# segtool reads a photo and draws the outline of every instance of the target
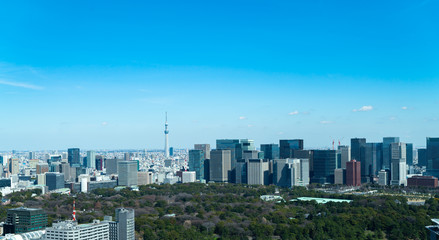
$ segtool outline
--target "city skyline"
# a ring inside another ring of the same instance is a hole
[[[214,146],[215,139],[253,139],[258,144],[277,143],[279,139],[304,139],[305,148],[331,148],[333,140],[348,146],[351,138],[364,137],[369,142],[380,142],[383,137],[394,136],[418,146],[425,146],[425,138],[439,136],[439,114],[435,111],[439,104],[438,42],[439,36],[436,24],[439,20],[435,10],[439,3],[430,0],[419,3],[396,1],[359,3],[335,1],[330,3],[252,2],[225,2],[221,4],[198,2],[186,5],[178,2],[154,3],[134,2],[130,4],[98,2],[77,4],[27,1],[26,4],[0,2],[0,27],[5,37],[0,38],[0,108],[3,114],[0,127],[0,150],[31,150],[79,148],[84,149],[163,149],[163,113],[169,113],[169,147],[190,149],[194,143],[208,143]]]

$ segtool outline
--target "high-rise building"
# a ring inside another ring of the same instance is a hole
[[[351,141],[351,160],[355,159],[357,161],[362,162],[363,160],[361,157],[361,152],[362,148],[366,145],[366,139],[364,138],[352,138]]]
[[[361,184],[361,163],[354,159],[349,162],[346,163],[346,185],[351,186],[360,186]]]
[[[285,187],[289,187],[290,180],[288,178],[288,170],[287,159],[274,159],[273,162],[273,184],[278,186]]]
[[[439,170],[439,138],[426,137],[427,145],[427,169],[428,171],[435,170]]]
[[[210,159],[210,144],[194,144],[194,149],[197,150],[202,150],[204,155],[204,159]]]
[[[303,139],[294,139],[292,140],[280,140],[279,143],[279,157],[282,159],[290,158],[294,157],[293,154],[293,150],[304,150]]]
[[[110,227],[109,231],[111,232],[109,240],[134,240],[135,238],[135,220],[134,209],[120,208],[115,209],[116,221],[111,224],[110,222]]]
[[[212,150],[211,153],[211,158],[209,163],[210,173],[210,181],[219,182],[228,182],[231,169],[231,150],[218,149],[216,150]]]
[[[261,146],[260,147],[262,152],[264,152],[264,159],[269,160],[278,159],[279,157],[279,145],[277,144],[261,144]]]
[[[135,161],[119,161],[118,164],[118,185],[121,186],[125,186],[129,187],[137,185],[137,162]]]
[[[256,150],[256,149],[254,145],[254,140],[246,139],[241,139],[240,142],[242,151],[249,151]]]
[[[19,169],[19,159],[9,159],[9,172],[12,174],[18,174],[20,172]]]
[[[406,157],[407,165],[409,165],[409,166],[413,165],[413,152],[414,154],[413,144],[411,143],[406,143]]]
[[[38,163],[36,167],[36,173],[38,174],[42,174],[49,171],[49,165],[46,163]]]
[[[87,151],[87,168],[95,168],[96,166],[96,155],[95,151],[89,150],[91,151]]]
[[[45,239],[49,240],[76,240],[74,239],[83,240],[109,240],[109,222],[100,222],[99,220],[95,220],[91,223],[85,224],[79,224],[75,221],[64,221],[56,223],[53,223],[52,227],[46,228]]]
[[[393,143],[397,143],[400,141],[399,137],[384,137],[383,140],[383,147],[382,145],[383,151],[383,169],[391,169],[391,150],[390,150],[392,142]]]
[[[49,191],[63,188],[65,187],[64,173],[47,172],[45,173],[46,177],[46,184],[48,187],[48,189]]]
[[[122,161],[121,159],[113,158],[111,159],[106,159],[106,175],[117,174],[118,172],[118,162]]]
[[[204,164],[205,158],[204,150],[189,150],[189,160],[188,164],[189,166],[189,170],[197,172],[196,173],[196,179],[199,180],[203,180],[204,178]]]
[[[29,154],[28,159],[30,160],[31,159],[35,159],[36,157],[36,156],[35,152],[30,151]]]
[[[268,176],[269,172],[268,161],[261,159],[249,159],[247,162],[247,184],[254,185],[268,185]]]
[[[97,155],[96,158],[96,170],[101,171],[104,169],[104,160],[103,156],[99,155]]]
[[[426,168],[427,164],[427,149],[425,148],[419,148],[418,150],[417,148],[418,158],[418,164],[416,165],[421,166],[425,166]]]
[[[7,216],[5,224],[3,226],[3,230],[4,234],[13,233],[24,233],[34,231],[43,230],[47,225],[47,214],[41,209],[29,208],[19,207],[21,208],[7,209]]]
[[[334,184],[345,185],[346,183],[346,169],[344,168],[339,168],[334,170]]]
[[[79,165],[81,164],[80,159],[80,149],[78,148],[69,148],[68,151],[68,164],[69,162],[70,166],[75,165]]]
[[[336,167],[342,168],[346,168],[346,162],[349,162],[351,159],[351,154],[350,147],[348,146],[338,146],[337,157],[340,161],[340,166],[338,166]]]
[[[378,175],[378,171],[382,169],[382,143],[365,143],[361,149],[361,155],[360,159],[362,159],[361,166],[361,181],[364,183],[373,182],[373,178],[374,180]]]
[[[165,134],[165,147],[164,151],[165,155],[165,158],[169,158],[169,149],[168,136],[169,132],[168,127],[167,117],[167,113],[166,112],[165,128],[164,132]]]
[[[231,152],[231,168],[233,169],[235,165],[237,159],[241,159],[242,151],[241,145],[239,141],[239,139],[220,139],[216,140],[216,150],[230,150]]]
[[[378,184],[382,186],[385,186],[389,184],[389,174],[388,170],[385,170],[383,169],[379,171],[379,177]]]
[[[406,153],[406,147],[405,143],[402,143],[399,142],[395,143],[391,143],[390,149],[391,159],[391,185],[405,185],[406,187],[407,182]]]
[[[334,181],[334,170],[336,166],[336,151],[334,150],[314,150],[313,153],[314,177],[311,180],[312,182],[317,183],[333,183]]]
[[[291,181],[290,186],[308,186],[310,181],[309,172],[310,174],[309,167],[309,159],[287,159],[287,162],[289,166],[289,170],[290,176]]]

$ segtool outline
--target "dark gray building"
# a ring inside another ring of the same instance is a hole
[[[280,140],[279,143],[279,156],[281,159],[292,158],[293,156],[293,150],[303,150],[304,148],[303,139],[293,139],[291,140]]]
[[[9,209],[7,211],[7,215],[6,222],[3,227],[4,234],[13,233],[24,233],[34,231],[42,230],[46,228],[48,222],[47,218],[47,214],[41,209],[29,208],[19,207],[21,208]]]
[[[406,143],[406,161],[409,166],[413,165],[413,152],[414,154],[413,144],[411,143]]]
[[[311,182],[316,183],[334,183],[334,171],[336,167],[336,150],[315,150],[314,149],[313,154],[314,176],[312,177]]]
[[[204,154],[204,159],[210,159],[210,153],[211,149],[210,148],[210,144],[194,144],[194,149],[197,150],[202,150]]]
[[[427,149],[425,148],[419,148],[418,150],[417,148],[418,158],[418,164],[416,165],[421,166],[425,166],[426,168],[427,164]]]
[[[137,185],[137,174],[138,170],[137,165],[137,161],[119,161],[118,164],[118,185],[121,186],[125,186],[129,187]]]
[[[69,148],[68,151],[68,163],[72,166],[74,164],[80,165],[81,164],[80,159],[80,149],[78,148]]]
[[[189,159],[188,166],[190,171],[195,171],[196,173],[196,178],[197,180],[201,180],[205,179],[204,176],[204,167],[205,155],[203,150],[189,150]]]
[[[64,174],[62,173],[47,172],[46,175],[46,186],[47,186],[49,191],[63,188],[65,187],[64,182],[65,182],[64,178]]]
[[[212,150],[211,153],[211,158],[209,162],[210,174],[210,181],[219,182],[228,182],[229,178],[229,176],[231,173],[231,150],[222,150],[218,149],[216,150]]]
[[[383,151],[383,169],[391,169],[391,153],[390,151],[392,142],[393,143],[399,143],[400,141],[399,137],[384,137],[383,140],[383,147],[382,145]]]
[[[279,157],[279,145],[277,144],[261,144],[260,148],[261,150],[264,154],[264,159],[271,160],[280,158]]]
[[[117,174],[118,172],[118,164],[120,161],[124,161],[121,159],[114,158],[112,159],[106,159],[106,175]]]

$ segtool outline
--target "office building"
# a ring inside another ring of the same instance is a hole
[[[137,172],[137,185],[145,185],[150,184],[150,177],[149,173],[151,172],[138,171],[140,172]]]
[[[365,143],[363,147],[361,149],[361,156],[360,158],[365,162],[361,162],[361,179],[362,183],[366,183],[373,182],[373,181],[378,175],[378,171],[382,169],[382,143]]]
[[[46,185],[46,178],[45,174],[37,174],[37,185],[44,185],[42,186]]]
[[[239,140],[237,139],[220,139],[216,140],[216,150],[230,150],[231,160],[231,169],[234,169],[237,160],[242,158],[242,148]]]
[[[81,164],[80,159],[80,149],[78,148],[69,148],[68,151],[68,164],[69,162],[70,166],[75,165],[79,165]]]
[[[184,183],[188,183],[195,182],[196,180],[196,172],[194,171],[185,171],[181,173],[182,177],[181,175],[181,182]]]
[[[432,171],[439,171],[439,138],[434,138],[428,137],[426,138],[427,142],[427,170],[431,172]],[[436,175],[438,174],[433,174]]]
[[[34,169],[36,169],[36,165],[39,163],[39,159],[29,159],[29,168]]]
[[[115,209],[116,222],[112,224],[110,224],[110,232],[112,232],[112,238],[109,239],[112,240],[134,240],[135,238],[135,218],[134,209],[120,208]]]
[[[254,140],[246,139],[241,139],[240,142],[241,147],[242,151],[249,151],[256,150],[255,146],[254,145]]]
[[[263,159],[249,159],[247,162],[247,184],[254,185],[268,185],[268,173],[269,175],[268,161],[264,161]]]
[[[204,155],[204,159],[210,159],[210,144],[194,144],[194,150],[202,150]]]
[[[46,172],[49,172],[49,165],[46,163],[38,163],[36,166],[36,173],[38,174],[42,174]]]
[[[423,187],[427,187],[434,188],[438,187],[438,178],[431,176],[414,176],[407,179],[407,186],[411,187],[415,186],[418,187],[422,186]]]
[[[88,151],[87,152],[87,163],[86,167],[89,168],[95,168],[96,166],[96,155],[95,151],[90,151],[92,150]]]
[[[229,178],[229,173],[231,170],[231,155],[232,151],[230,150],[216,149],[218,150],[212,150],[211,153],[211,158],[209,163],[210,173],[210,181],[219,182],[228,182]]]
[[[35,152],[30,151],[28,157],[29,160],[34,159],[36,159],[36,155]]]
[[[204,150],[189,150],[189,160],[188,164],[189,170],[197,172],[196,173],[196,179],[199,180],[203,180],[204,178],[204,167],[205,155]]]
[[[261,144],[260,148],[263,153],[264,153],[264,159],[269,160],[278,159],[279,157],[279,145],[277,144]]]
[[[9,172],[12,174],[19,174],[20,171],[19,166],[19,159],[9,159]]]
[[[118,163],[123,160],[115,158],[113,158],[111,159],[106,159],[106,175],[118,174]]]
[[[406,143],[406,159],[407,165],[411,166],[414,165],[413,160],[413,152],[414,154],[413,144],[411,143]]]
[[[293,154],[293,150],[302,150],[304,149],[303,140],[301,139],[294,139],[292,140],[280,140],[279,143],[279,157],[282,159],[290,158],[294,157]]]
[[[204,178],[206,182],[209,182],[210,180],[210,159],[206,159],[204,162]]]
[[[79,224],[75,221],[64,221],[56,223],[53,223],[52,227],[46,228],[45,237],[42,239],[53,240],[109,240],[109,222],[101,222],[98,220],[93,220],[92,223],[83,224]]]
[[[334,184],[345,185],[346,183],[346,169],[342,168],[339,168],[334,170]]]
[[[381,169],[383,170],[380,170],[378,175],[379,177],[378,184],[382,186],[390,185],[389,184],[389,174],[388,170]]]
[[[336,151],[334,150],[314,150],[313,153],[314,177],[310,180],[313,181],[311,182],[324,184],[325,183],[334,183],[334,172],[336,165]]]
[[[400,142],[399,137],[384,137],[383,139],[383,143],[382,147],[383,151],[383,165],[382,169],[391,169],[391,144],[394,143],[398,143]]]
[[[46,177],[46,186],[47,186],[49,191],[59,189],[64,188],[65,184],[64,183],[64,175],[63,173],[47,172],[45,173]]]
[[[337,164],[337,168],[346,168],[346,162],[352,161],[351,160],[351,151],[349,146],[338,146],[337,157],[337,159],[340,163],[340,165]]]
[[[361,163],[354,159],[349,162],[346,163],[346,185],[351,186],[360,186],[361,184]]]
[[[289,166],[289,172],[290,176],[289,179],[291,179],[290,186],[308,186],[310,181],[309,172],[309,159],[287,159],[287,163]]]
[[[118,185],[121,186],[125,186],[129,187],[137,185],[137,162],[135,161],[119,161],[118,164]]]
[[[391,157],[391,181],[390,185],[406,185],[407,183],[407,178],[406,180],[407,175],[406,160],[406,147],[405,143],[401,143],[399,142],[397,143],[391,143],[390,149]]]
[[[3,225],[3,229],[5,234],[12,233],[23,233],[45,229],[47,225],[47,214],[41,209],[29,208],[19,207],[21,208],[7,209],[7,216],[5,224]]]
[[[274,159],[273,162],[273,184],[282,187],[289,187],[290,185],[291,180],[289,178],[288,168],[287,159]]]
[[[361,152],[364,147],[366,144],[366,139],[364,138],[352,138],[351,141],[351,160],[355,159],[357,161],[362,162],[363,160],[361,156]]]
[[[101,171],[104,169],[104,158],[103,156],[97,155],[96,158],[96,170]]]
[[[418,161],[417,165],[421,167],[423,166],[427,167],[427,149],[425,148],[419,148],[418,150],[417,148],[418,157]]]

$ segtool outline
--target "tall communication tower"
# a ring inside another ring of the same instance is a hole
[[[168,139],[168,135],[169,131],[168,128],[167,115],[167,111],[165,114],[165,131],[164,129],[165,137],[165,157],[168,158],[169,158],[169,152]]]

